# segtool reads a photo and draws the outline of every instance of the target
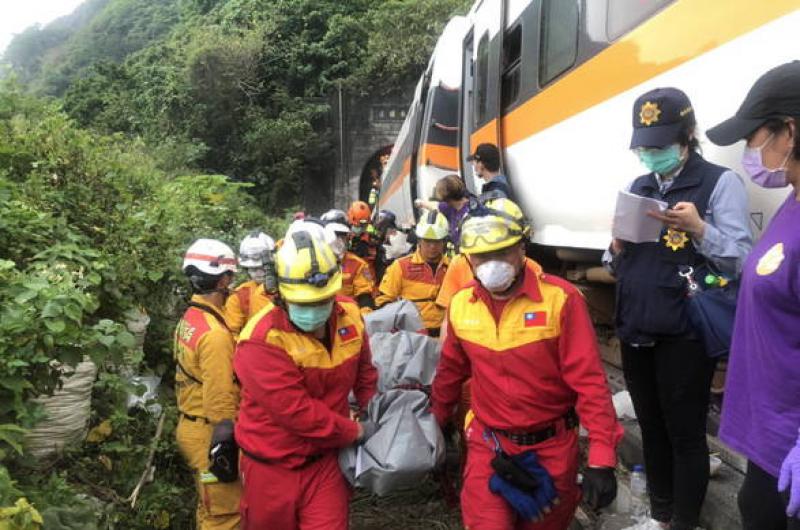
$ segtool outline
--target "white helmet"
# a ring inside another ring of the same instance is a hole
[[[325,241],[326,236],[322,224],[313,221],[305,220],[295,220],[290,225],[285,235],[284,240],[288,239],[293,233],[301,231],[306,231],[312,234],[312,236]]]
[[[446,217],[438,211],[433,210],[427,213],[421,218],[416,227],[415,232],[419,239],[434,240],[443,240],[447,238],[449,234],[449,224]]]
[[[321,216],[321,220],[324,222],[325,228],[330,230],[335,233],[349,234],[351,231],[346,213],[342,210],[338,209],[331,209]]]
[[[335,224],[327,224],[324,228],[324,235],[325,233],[324,241],[330,246],[337,258],[341,261],[344,257],[346,250],[346,244],[339,236],[350,232],[345,232],[338,230]]]
[[[216,276],[228,272],[237,272],[237,261],[233,250],[227,245],[221,241],[210,239],[198,239],[188,248],[183,261],[182,270],[186,273],[188,267],[193,266],[202,273],[209,275]]]
[[[245,268],[255,268],[264,266],[263,257],[264,253],[272,251],[275,247],[275,243],[273,239],[265,233],[258,231],[254,231],[244,238],[241,242],[239,249],[239,265]]]

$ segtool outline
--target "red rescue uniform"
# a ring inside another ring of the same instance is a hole
[[[360,407],[364,408],[376,391],[377,373],[371,362],[371,353],[358,307],[349,298],[337,297],[328,326],[328,345],[292,325],[286,312],[280,307],[265,308],[247,324],[240,337],[234,364],[242,389],[242,398],[235,436],[242,450],[241,469],[243,492],[241,508],[243,529],[279,528],[283,530],[302,529],[347,529],[350,489],[338,468],[338,450],[355,442],[358,435],[358,425],[350,419],[348,396],[352,389]]]
[[[472,376],[472,408],[466,419],[468,453],[461,496],[464,524],[472,530],[505,529],[564,529],[568,527],[580,498],[580,491],[576,483],[578,463],[577,431],[562,420],[574,407],[589,433],[589,466],[616,466],[615,448],[622,435],[612,404],[591,321],[582,295],[568,282],[544,273],[532,260],[526,260],[523,282],[516,294],[509,300],[497,301],[477,282],[457,293],[450,303],[447,323],[448,329],[432,390],[433,412],[441,425],[448,419],[461,395],[461,384]],[[503,498],[490,492],[487,482],[493,472],[490,463],[494,455],[494,445],[483,436],[488,429],[495,431],[504,449],[511,455],[532,449],[553,478],[561,503],[539,523],[517,521],[513,511]],[[536,445],[518,446],[497,430],[521,433],[536,432],[550,426],[556,426],[556,435]]]

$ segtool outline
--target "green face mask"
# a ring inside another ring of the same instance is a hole
[[[647,169],[660,175],[668,174],[679,166],[681,162],[681,150],[679,144],[674,144],[670,146],[662,149],[638,149],[637,153],[641,162]]]
[[[288,303],[288,311],[290,320],[299,328],[304,331],[310,332],[320,328],[326,323],[331,314],[333,306],[333,299],[325,305],[301,305]]]

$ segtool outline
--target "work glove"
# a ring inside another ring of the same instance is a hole
[[[490,477],[489,488],[492,493],[502,496],[517,514],[518,516],[527,521],[537,521],[545,515],[544,508],[536,497],[519,489],[498,475],[494,474]]]
[[[209,471],[215,475],[220,482],[235,482],[238,478],[238,457],[239,449],[234,437],[234,424],[232,420],[228,419],[221,421],[215,425],[213,429],[209,453]]]
[[[370,420],[360,421],[360,425],[362,426],[362,435],[357,442],[363,443],[370,439],[377,431],[379,429],[379,425],[375,422]]]
[[[503,497],[520,517],[528,521],[535,521],[541,519],[551,511],[552,507],[560,503],[552,478],[544,467],[539,464],[536,454],[532,451],[527,451],[511,457],[502,451],[490,462],[495,472],[490,479],[489,487],[492,492]]]
[[[615,473],[613,468],[605,467],[588,467],[583,474],[583,497],[587,504],[594,510],[606,507],[613,502],[617,494],[617,483]]]
[[[789,451],[782,464],[778,484],[778,488],[779,492],[785,492],[791,487],[789,494],[789,502],[786,511],[787,516],[795,518],[800,516],[800,431],[799,429],[797,444]]]

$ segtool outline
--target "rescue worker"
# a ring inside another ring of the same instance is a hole
[[[370,310],[375,308],[373,296],[375,285],[366,261],[362,259],[347,249],[351,232],[346,215],[342,210],[332,209],[322,215],[321,219],[324,223],[328,241],[338,260],[342,269],[342,288],[338,294],[354,299],[362,310]]]
[[[520,208],[508,199],[499,199],[489,208],[476,209],[463,223],[461,249],[468,257],[477,279],[451,299],[446,324],[448,328],[432,390],[432,410],[440,426],[447,422],[461,396],[463,381],[472,376],[472,404],[464,425],[468,449],[461,496],[463,523],[472,530],[501,529],[567,529],[582,494],[576,484],[578,468],[578,418],[589,434],[588,465],[584,472],[583,497],[595,509],[609,504],[616,497],[615,450],[622,433],[613,408],[592,325],[584,299],[575,287],[558,277],[543,273],[539,264],[525,257],[525,239],[529,232]],[[538,483],[544,484],[541,468],[552,478],[560,502],[553,507],[537,505],[538,524],[518,516],[507,498],[489,489],[498,448],[511,458],[532,450],[538,462]]]
[[[174,355],[176,363],[176,397],[180,415],[176,431],[177,444],[181,453],[194,473],[198,496],[196,515],[198,530],[239,529],[239,504],[241,488],[240,482],[220,482],[209,470],[209,451],[214,429],[236,419],[239,391],[233,373],[234,338],[223,316],[223,307],[236,271],[236,258],[232,250],[222,242],[209,239],[199,239],[189,247],[184,257],[182,269],[190,281],[193,293],[189,306],[176,328],[174,342]]]
[[[693,530],[697,526],[709,479],[709,464],[706,425],[710,391],[716,360],[708,356],[698,331],[688,319],[688,296],[706,275],[723,276],[729,281],[736,281],[752,244],[746,190],[742,179],[732,170],[707,162],[699,153],[694,110],[686,94],[675,88],[658,88],[638,96],[632,108],[633,129],[630,146],[649,172],[636,178],[628,187],[630,193],[667,202],[669,208],[662,213],[649,213],[665,224],[659,242],[635,243],[614,240],[611,245],[613,273],[616,277],[616,331],[620,340],[624,376],[641,429],[652,518],[648,523],[677,530]]]
[[[444,255],[445,245],[448,234],[448,220],[436,210],[425,215],[418,223],[415,230],[418,240],[418,248],[414,254],[397,259],[388,268],[379,286],[380,293],[376,300],[376,306],[381,307],[402,298],[414,302],[431,337],[438,337],[444,316],[444,310],[436,305],[435,301],[450,260]]]
[[[352,238],[350,244],[350,250],[363,259],[369,264],[371,274],[373,278],[377,278],[376,271],[376,267],[377,249],[378,243],[375,236],[375,230],[371,223],[371,218],[372,212],[368,204],[362,201],[354,201],[351,205],[348,211],[348,218],[352,231]]]
[[[359,309],[352,300],[337,295],[342,286],[342,274],[332,249],[311,230],[298,230],[287,236],[276,256],[279,290],[279,297],[247,323],[241,335],[235,359],[235,370],[242,387],[242,401],[236,429],[236,438],[242,453],[240,464],[243,488],[241,508],[243,527],[248,529],[315,530],[342,530],[348,527],[348,503],[351,491],[338,466],[338,450],[370,436],[376,429],[373,423],[350,420],[348,396],[352,391],[362,411],[376,391],[377,377]]]
[[[391,256],[386,250],[386,245],[391,245],[399,232],[395,214],[388,210],[382,209],[377,214],[374,225],[376,231],[377,249],[375,267],[376,276],[375,281],[379,284],[386,270],[391,263],[396,258]]]
[[[229,329],[236,335],[241,331],[247,321],[270,301],[270,295],[266,292],[264,284],[267,264],[266,260],[270,259],[269,253],[273,252],[275,248],[275,242],[271,237],[260,231],[254,231],[246,236],[241,242],[239,252],[239,264],[247,273],[250,279],[239,285],[228,299],[225,306],[225,314]]]

